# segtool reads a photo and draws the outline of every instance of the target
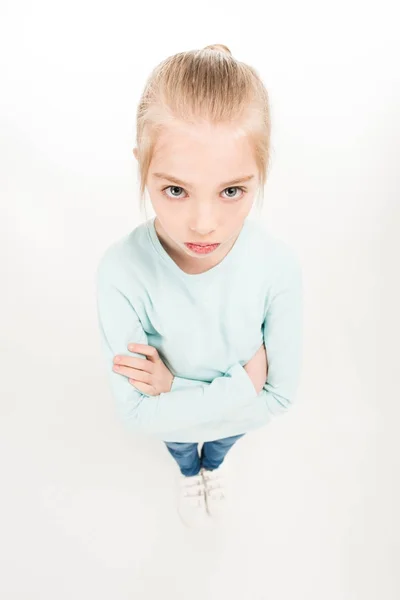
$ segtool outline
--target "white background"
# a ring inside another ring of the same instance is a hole
[[[399,155],[400,113],[399,45],[394,2],[317,1],[164,3],[105,2],[4,2],[0,2],[1,76],[1,248],[0,595],[8,600],[124,599],[335,600],[394,600],[400,597],[399,560],[399,357]],[[148,74],[166,56],[215,43],[227,44],[235,57],[256,67],[270,92],[272,119],[272,168],[266,188],[263,216],[271,229],[294,246],[302,261],[305,286],[305,334],[303,375],[296,405],[287,414],[241,440],[225,459],[232,473],[234,524],[204,534],[184,530],[177,516],[174,497],[177,467],[161,443],[132,438],[116,420],[97,328],[94,283],[95,267],[105,248],[144,220],[139,210],[137,164],[133,156],[136,106]]]

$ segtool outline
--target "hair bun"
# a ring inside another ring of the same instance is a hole
[[[231,51],[229,49],[226,45],[220,44],[214,44],[212,45],[207,46],[203,49],[208,49],[222,52],[228,55],[232,55]]]

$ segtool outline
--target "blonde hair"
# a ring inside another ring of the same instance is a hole
[[[226,45],[214,44],[199,50],[192,50],[172,55],[160,63],[151,73],[145,85],[137,110],[137,154],[139,175],[141,207],[145,205],[145,191],[147,178],[154,147],[160,130],[170,122],[178,120],[189,123],[209,122],[215,124],[230,122],[240,122],[243,131],[251,139],[260,180],[260,189],[262,200],[270,159],[270,113],[268,92],[255,69],[248,65],[235,59]]]

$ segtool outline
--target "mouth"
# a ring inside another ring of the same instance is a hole
[[[185,246],[192,251],[199,254],[207,254],[213,251],[217,248],[219,247],[220,243],[213,244],[203,243],[185,243]]]

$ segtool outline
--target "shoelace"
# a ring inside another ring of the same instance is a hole
[[[222,487],[223,485],[223,478],[220,473],[218,473],[215,471],[204,471],[203,475],[205,482],[206,491],[209,497],[216,498],[221,500],[225,499],[224,491]]]
[[[205,487],[203,482],[200,476],[196,481],[183,479],[181,484],[184,489],[183,495],[189,499],[193,504],[201,504],[204,497]]]

